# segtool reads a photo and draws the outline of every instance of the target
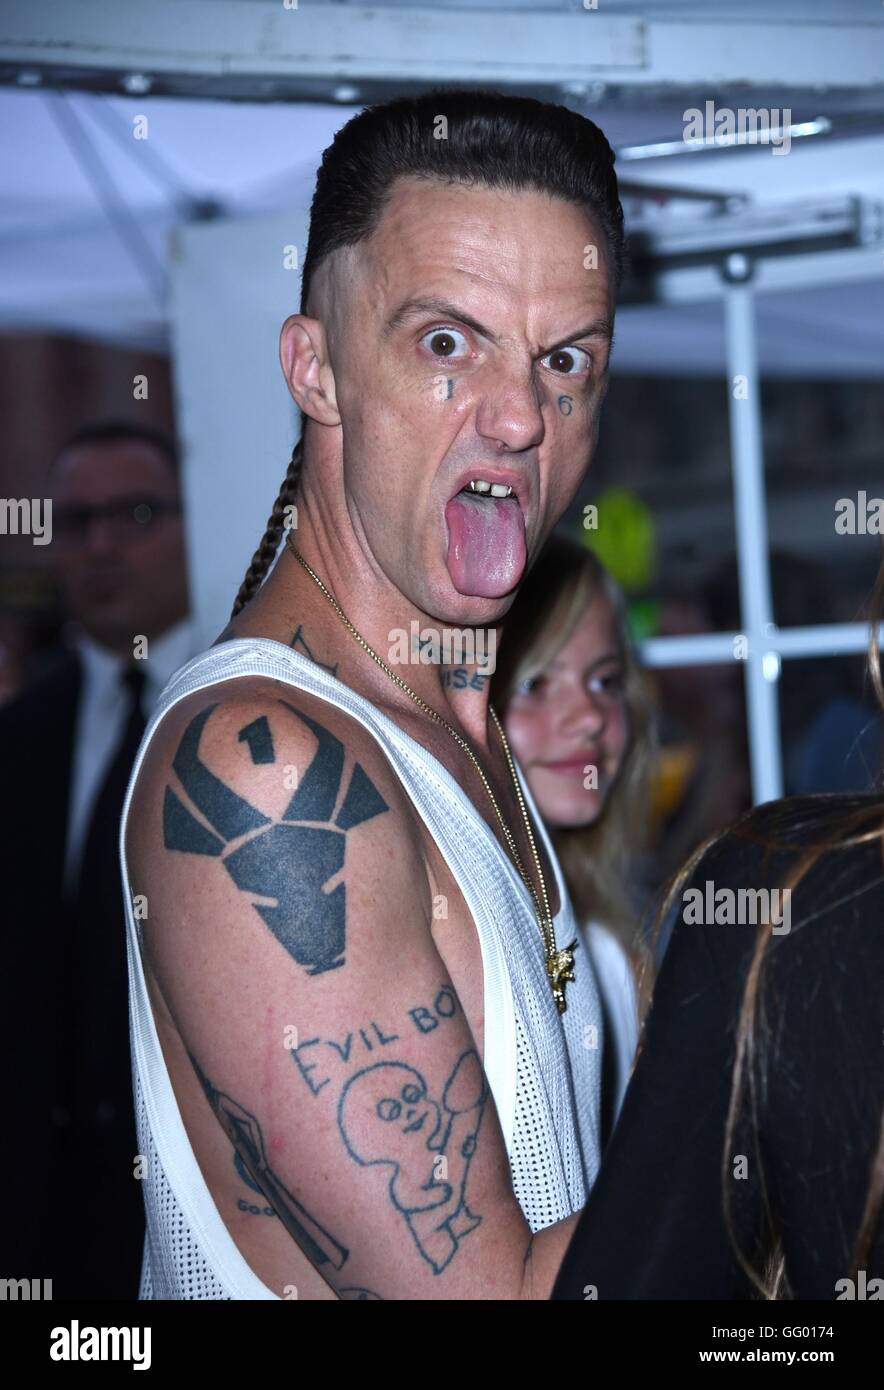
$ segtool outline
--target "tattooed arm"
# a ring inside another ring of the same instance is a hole
[[[282,1293],[308,1261],[342,1298],[547,1299],[577,1217],[550,1227],[533,1238],[512,1190],[508,1159],[479,1052],[432,934],[432,897],[415,811],[378,746],[362,727],[329,704],[273,682],[238,683],[185,699],[163,720],[146,757],[130,822],[131,887],[149,903],[144,935],[146,957],[212,1113],[231,1145],[230,1177],[243,1195],[239,1207],[275,1233],[253,1268]]]

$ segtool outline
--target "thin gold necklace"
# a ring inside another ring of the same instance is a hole
[[[546,952],[546,968],[556,1006],[561,1014],[566,1011],[565,984],[574,981],[574,951],[578,944],[576,939],[567,947],[557,950],[552,916],[550,912],[545,881],[527,809],[504,730],[493,706],[489,703],[489,711],[498,730],[516,792],[536,867],[543,899],[542,910],[533,882],[523,866],[514,838],[502,814],[489,782],[476,756],[468,742],[389,667],[368,644],[347,617],[327,587],[296,548],[289,530],[285,539],[290,551],[311,576],[356,640],[386,674],[417,703],[425,713],[448,732],[469,756],[479,775],[493,805],[519,873],[533,900]]]

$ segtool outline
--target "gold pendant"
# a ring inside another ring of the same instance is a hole
[[[578,944],[576,938],[569,946],[559,949],[547,961],[547,972],[551,980],[553,995],[559,1012],[564,1013],[567,1007],[564,986],[567,982],[575,982],[575,977],[573,972],[574,960],[574,951]]]

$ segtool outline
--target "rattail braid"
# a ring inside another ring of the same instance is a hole
[[[303,436],[294,445],[286,474],[271,512],[264,535],[255,553],[237,594],[231,613],[231,620],[241,611],[259,589],[269,567],[277,552],[285,521],[285,509],[294,503],[297,494],[303,462]]]

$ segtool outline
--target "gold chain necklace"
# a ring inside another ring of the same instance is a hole
[[[285,538],[291,552],[311,576],[359,644],[399,687],[407,693],[429,717],[444,727],[471,759],[489,795],[520,875],[532,897],[546,951],[546,968],[556,1006],[561,1014],[566,1011],[565,984],[574,981],[574,951],[578,944],[576,939],[567,947],[556,949],[553,921],[550,911],[546,886],[527,809],[503,727],[490,701],[489,711],[498,730],[516,792],[538,874],[544,905],[542,910],[532,881],[523,865],[513,836],[501,812],[488,780],[469,743],[389,667],[367,643],[347,617],[327,587],[296,548],[289,529]]]

